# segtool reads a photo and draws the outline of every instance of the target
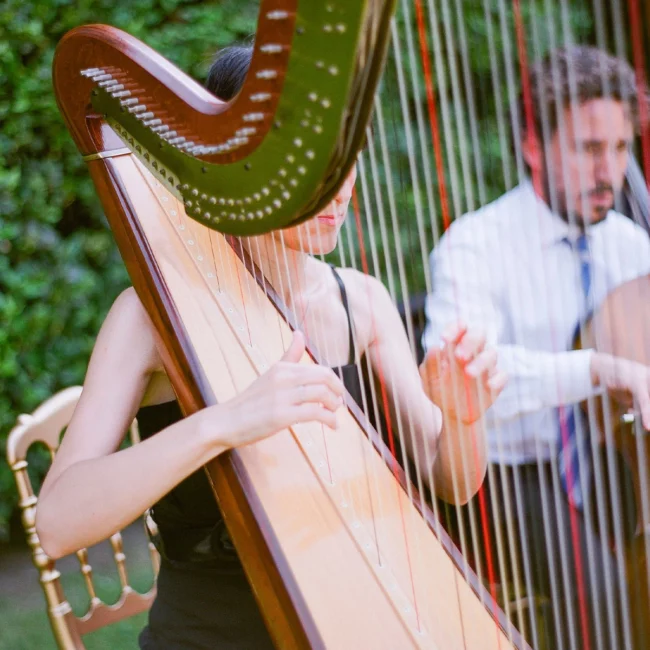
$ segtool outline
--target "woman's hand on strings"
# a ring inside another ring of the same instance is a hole
[[[464,424],[469,424],[478,420],[497,398],[507,382],[507,375],[497,369],[497,352],[494,348],[486,347],[486,337],[480,332],[463,324],[456,324],[447,328],[443,335],[443,346],[429,351],[420,367],[420,374],[425,391],[431,400],[441,408],[446,419],[459,419]]]
[[[205,410],[210,412],[209,421],[222,432],[227,422],[226,439],[219,442],[231,447],[239,447],[267,437],[297,423],[318,422],[332,429],[337,427],[336,411],[343,405],[344,388],[340,380],[331,369],[314,364],[299,363],[305,352],[305,343],[302,333],[296,332],[290,345],[282,358],[238,396],[227,402]]]

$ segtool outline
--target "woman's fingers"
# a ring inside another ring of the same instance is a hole
[[[446,359],[446,352],[441,348],[432,348],[427,353],[419,369],[421,379],[428,382],[436,379],[445,371],[448,366]]]
[[[467,331],[467,326],[463,323],[459,321],[446,327],[442,334],[442,339],[446,345],[454,345],[458,344]]]
[[[341,381],[335,373],[329,368],[313,364],[293,364],[285,366],[284,371],[289,384],[294,386],[315,384],[327,386],[331,391],[340,396],[344,394],[344,387]]]
[[[479,353],[465,368],[465,372],[471,377],[478,378],[485,374],[493,374],[496,369],[496,367],[498,356],[496,349],[490,348]]]
[[[486,339],[483,333],[475,330],[468,330],[464,334],[457,344],[454,353],[456,358],[460,361],[464,363],[470,362],[484,350],[486,343]]]
[[[280,360],[280,362],[291,363],[298,363],[302,357],[305,351],[305,340],[303,334],[298,330],[294,331],[292,340],[289,346]]]
[[[319,404],[313,403],[304,403],[295,407],[292,412],[292,423],[319,422],[332,429],[336,429],[338,425],[337,420],[336,412],[327,409]]]
[[[345,391],[343,384],[336,374],[329,368],[313,364],[284,363],[278,366],[278,380],[283,387],[281,399],[291,414],[287,411],[287,416],[294,422],[303,422],[311,420],[316,420],[333,428],[336,424],[335,412],[343,405],[343,395]]]
[[[495,395],[498,395],[503,389],[507,383],[508,377],[507,372],[502,371],[497,372],[488,379],[486,383],[487,388]]]
[[[321,384],[302,384],[297,387],[294,393],[295,404],[300,405],[304,403],[314,403],[321,404],[330,411],[335,411],[343,405],[343,398],[338,394],[331,390],[327,385]]]

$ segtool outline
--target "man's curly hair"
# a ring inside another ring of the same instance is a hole
[[[533,120],[536,132],[540,137],[543,132],[543,119],[548,120],[549,136],[557,130],[559,113],[573,103],[580,104],[594,99],[611,98],[628,103],[635,129],[639,130],[639,87],[634,70],[628,63],[597,48],[585,46],[573,46],[553,51],[543,59],[530,65],[530,80]],[[523,92],[520,98],[519,115],[521,128],[524,132],[527,126]]]

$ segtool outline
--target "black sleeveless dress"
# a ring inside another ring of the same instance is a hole
[[[157,596],[150,610],[148,624],[140,634],[139,641],[141,650],[266,650],[274,647],[267,631],[238,557],[226,530],[224,522],[203,469],[189,476],[153,506],[153,517],[159,527],[160,537],[155,541],[161,553],[161,565],[157,583]],[[361,406],[362,385],[357,368],[353,328],[345,286],[336,270],[332,267],[347,315],[349,332],[349,358],[347,364],[333,369],[340,377],[350,395]],[[176,401],[142,408],[137,415],[141,437],[145,439],[183,418]]]

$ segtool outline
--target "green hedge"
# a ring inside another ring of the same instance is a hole
[[[86,170],[58,112],[51,87],[51,64],[56,43],[71,28],[86,23],[109,23],[138,37],[198,79],[203,79],[215,50],[254,33],[258,2],[247,0],[224,0],[216,3],[203,0],[131,0],[125,3],[112,0],[4,0],[0,5],[0,255],[0,449],[4,450],[4,439],[19,413],[28,412],[58,389],[82,382],[93,340],[114,298],[129,282]],[[2,452],[0,463],[0,541],[8,537],[8,523],[16,502],[14,484]]]
[[[6,0],[0,6],[0,282],[0,444],[19,413],[29,411],[59,388],[81,382],[96,333],[113,299],[128,282],[87,173],[57,111],[50,83],[51,58],[57,42],[68,29],[87,22],[110,23],[136,35],[198,79],[203,78],[215,49],[253,34],[258,2],[251,0],[225,0],[210,3],[203,0],[77,0]],[[489,199],[506,190],[501,161],[512,154],[500,145],[496,120],[497,98],[505,99],[506,88],[494,89],[491,76],[488,25],[496,36],[496,50],[502,52],[505,38],[515,50],[512,4],[493,1],[487,14],[480,0],[460,0],[460,14],[469,48],[470,82],[476,91],[476,119],[481,163],[459,185],[461,211],[467,209],[469,190],[478,198],[481,178],[484,198]],[[393,176],[396,181],[398,229],[406,265],[407,286],[411,296],[424,290],[424,273],[418,233],[414,223],[415,190],[410,182],[405,129],[400,109],[394,55],[390,55],[380,98],[387,122]],[[591,0],[574,0],[569,4],[535,0],[522,4],[527,31],[537,24],[539,51],[529,53],[530,57],[542,54],[565,29],[565,6],[575,42],[594,42]],[[6,536],[8,520],[15,506],[15,493],[8,469],[0,459],[0,537]],[[447,180],[452,157],[460,165],[459,117],[453,110],[449,125],[452,146],[443,153]],[[445,26],[441,24],[443,68],[451,55],[462,71],[462,52],[459,38],[449,40]],[[412,121],[418,102],[427,114],[420,65],[416,63],[418,83],[408,91]],[[388,284],[400,286],[394,269],[389,273],[380,248],[378,275]],[[351,231],[331,259],[338,261],[342,252],[359,246],[357,234]],[[404,15],[399,15],[397,23],[404,49]],[[428,247],[433,241],[433,223],[425,234]],[[451,17],[454,33],[458,35],[457,14]],[[433,194],[438,202],[439,187],[433,177]],[[454,101],[450,91],[439,103]],[[393,244],[389,242],[388,258],[394,258]],[[503,21],[498,6],[506,6]],[[410,76],[406,53],[401,51]],[[413,2],[406,2],[412,17]],[[439,219],[440,205],[434,207]]]

